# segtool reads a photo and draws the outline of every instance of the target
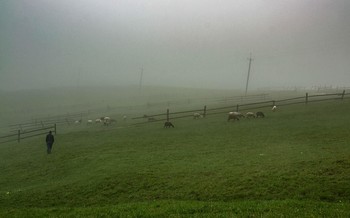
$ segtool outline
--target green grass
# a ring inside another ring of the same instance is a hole
[[[339,203],[316,202],[310,201],[293,201],[289,200],[277,201],[244,201],[222,202],[186,201],[168,201],[157,201],[134,203],[123,203],[115,205],[102,206],[76,207],[61,207],[39,208],[12,208],[14,209],[7,208],[3,211],[0,214],[9,217],[75,217],[164,217],[251,217],[289,217],[293,218],[298,217],[349,217],[350,213],[350,209],[349,204]]]
[[[229,216],[248,217],[258,216],[273,217],[350,217],[350,142],[349,138],[350,104],[348,100],[281,107],[275,113],[265,110],[266,117],[262,119],[242,119],[237,122],[226,122],[226,114],[211,116],[201,120],[185,119],[173,120],[174,129],[164,129],[161,122],[125,128],[111,127],[81,126],[73,131],[63,130],[56,137],[53,153],[47,156],[43,137],[29,139],[19,144],[15,143],[0,145],[0,217],[46,217],[51,216],[74,217],[117,216],[128,217],[225,217]]]

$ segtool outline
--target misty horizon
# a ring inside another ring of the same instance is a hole
[[[143,67],[142,86],[168,86],[219,89],[245,89],[250,53],[253,59],[251,67],[249,89],[255,89],[267,87],[304,87],[323,86],[350,87],[350,28],[348,24],[350,20],[350,2],[345,0],[309,0],[300,2],[264,0],[212,1],[208,0],[174,1],[153,0],[149,1],[104,1],[88,0],[48,2],[43,0],[26,1],[22,0],[15,1],[5,0],[0,3],[0,90],[41,89],[59,87],[115,86],[139,85],[141,72]]]

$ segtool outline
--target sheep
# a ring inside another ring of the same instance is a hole
[[[254,118],[257,116],[252,112],[247,112],[246,115],[247,118]]]
[[[259,111],[260,112],[256,112],[256,117],[259,117],[264,118],[265,116],[263,112]]]
[[[193,119],[199,119],[203,117],[200,113],[194,113],[193,115]]]
[[[239,118],[241,118],[245,116],[239,112],[229,112],[228,115],[228,120],[226,121],[230,121],[231,119],[239,121]]]
[[[104,117],[103,122],[104,125],[108,126],[111,122],[111,118],[109,117]]]
[[[91,120],[87,120],[87,125],[89,125],[93,123],[93,121]]]
[[[164,128],[168,128],[173,127],[174,129],[174,125],[169,121],[166,121],[164,124]]]
[[[80,119],[81,120],[77,120],[73,123],[77,124],[81,124],[82,120]]]
[[[95,120],[95,123],[102,123],[102,120],[98,118]]]
[[[274,112],[276,111],[277,107],[278,106],[274,105],[271,110]]]

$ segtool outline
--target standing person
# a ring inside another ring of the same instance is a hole
[[[47,154],[50,154],[51,152],[52,146],[54,142],[54,136],[53,136],[51,131],[49,131],[49,133],[46,137],[47,150]]]

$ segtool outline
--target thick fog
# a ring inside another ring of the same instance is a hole
[[[169,85],[174,86],[237,89],[244,89],[248,70],[248,58],[251,52],[253,58],[250,79],[250,88],[297,86],[317,86],[321,85],[350,86],[350,0],[234,0],[73,0],[50,1],[46,0],[0,0],[0,90],[7,90],[64,86],[107,85],[139,85],[141,68],[143,68],[143,85]]]

